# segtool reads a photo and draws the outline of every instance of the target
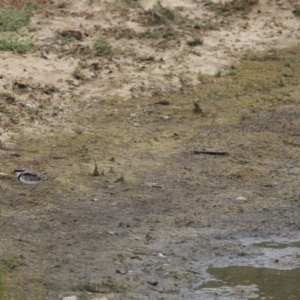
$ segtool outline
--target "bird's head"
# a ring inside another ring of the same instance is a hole
[[[25,171],[25,168],[15,168],[13,172],[12,173],[12,174],[16,174],[18,176]]]

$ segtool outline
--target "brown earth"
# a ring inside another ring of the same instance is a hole
[[[18,30],[19,35],[33,40],[38,48],[24,55],[2,51],[0,59],[1,70],[0,203],[0,249],[4,291],[19,298],[55,299],[59,296],[77,295],[85,299],[104,297],[109,299],[197,299],[195,288],[205,277],[205,269],[211,255],[224,256],[224,260],[241,255],[252,255],[249,249],[239,243],[239,239],[249,237],[296,236],[299,230],[299,136],[300,74],[299,19],[291,13],[298,1],[227,1],[222,3],[203,1],[163,1],[155,6],[155,1],[59,1],[34,11],[29,25]],[[9,173],[18,165],[48,174],[49,180],[40,184],[33,195]],[[204,149],[221,152],[216,155],[198,153]],[[104,37],[101,49],[93,47],[94,42]],[[94,160],[98,163],[99,176],[93,176]]]

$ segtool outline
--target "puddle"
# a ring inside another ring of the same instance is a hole
[[[300,248],[300,243],[299,241],[297,242],[286,243],[270,242],[263,242],[254,244],[252,245],[256,247],[267,248],[280,249],[284,249],[288,247],[296,247]]]
[[[206,296],[206,299],[227,299],[271,299],[275,300],[290,299],[300,299],[300,286],[299,282],[300,274],[300,268],[289,270],[281,270],[264,268],[260,268],[240,266],[230,266],[223,268],[210,268],[206,271],[215,278],[215,281],[211,281],[198,287],[199,291],[199,295]]]
[[[299,282],[300,276],[300,242],[295,240],[291,241],[285,241],[277,239],[270,241],[262,241],[250,243],[246,242],[249,253],[243,257],[230,258],[218,257],[210,262],[210,266],[206,271],[208,280],[196,287],[195,293],[199,298],[208,300],[213,299],[227,300],[244,299],[271,299],[275,300],[290,299],[300,299],[300,286]]]

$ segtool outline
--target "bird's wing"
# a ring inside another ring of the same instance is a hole
[[[29,181],[35,182],[43,180],[43,178],[35,172],[27,170],[25,170],[22,175],[22,176],[24,180]]]

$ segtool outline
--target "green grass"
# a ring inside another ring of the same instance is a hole
[[[14,31],[21,27],[26,25],[29,23],[32,9],[30,6],[24,6],[23,8],[19,9],[11,7],[6,7],[0,10],[0,31]]]
[[[97,51],[97,55],[102,56],[109,56],[113,55],[113,51],[112,47],[109,43],[109,42],[106,38],[102,37],[94,41],[93,48]]]
[[[221,77],[221,72],[219,69],[215,74],[214,76],[218,78]]]
[[[280,78],[279,85],[280,87],[284,87],[285,85],[284,81],[281,79]]]
[[[15,51],[19,53],[24,53],[33,48],[34,46],[33,42],[30,40],[29,39],[25,40],[19,40],[18,36],[12,35],[8,36],[8,37],[0,39],[0,50],[9,51]]]
[[[293,16],[300,17],[300,9],[295,9],[291,12],[295,15]]]

